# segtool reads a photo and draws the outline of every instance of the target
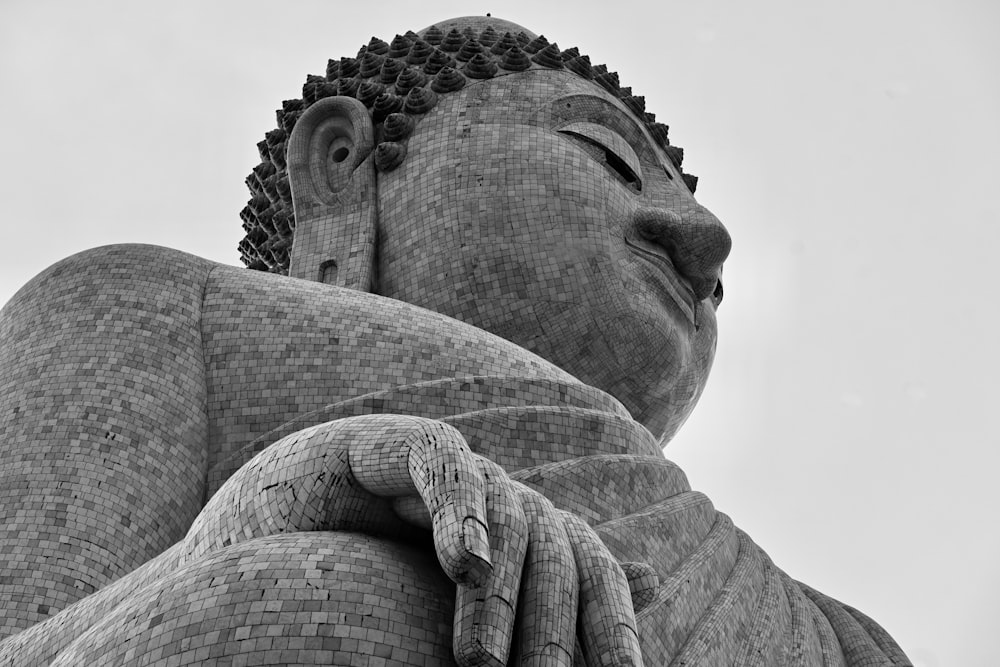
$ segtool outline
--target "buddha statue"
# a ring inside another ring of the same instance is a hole
[[[0,313],[0,507],[0,664],[677,665],[908,665],[892,638],[866,615],[788,577],[661,453],[694,407],[712,364],[729,238],[723,224],[693,198],[697,179],[681,171],[683,152],[617,74],[512,23],[491,17],[465,17],[368,44],[305,82],[302,99],[283,102],[276,128],[259,145],[262,163],[249,175],[241,270],[159,247],[121,245],[88,250],[54,265],[23,287]]]

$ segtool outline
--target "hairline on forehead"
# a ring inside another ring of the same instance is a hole
[[[667,128],[646,111],[643,97],[633,96],[630,88],[620,86],[617,75],[602,65],[595,66],[574,47],[563,51],[543,36],[535,37],[516,24],[491,17],[463,17],[394,37],[391,44],[374,37],[358,51],[358,57],[329,61],[325,77],[308,75],[301,99],[286,100],[277,112],[278,128],[269,132],[258,147],[262,161],[245,180],[252,196],[241,214],[246,235],[239,245],[241,260],[250,268],[287,275],[295,221],[285,162],[286,142],[299,116],[313,103],[326,96],[347,95],[363,101],[376,127],[377,146],[374,158],[380,172],[394,169],[405,159],[408,136],[422,117],[435,106],[438,95],[447,95],[479,82],[539,70],[566,70],[600,87],[643,126],[654,144],[659,146],[693,194],[698,178],[682,173],[683,150],[669,144]],[[515,37],[510,29],[520,30]],[[503,34],[492,26],[501,26]],[[440,26],[449,28],[447,35]]]
[[[489,79],[472,82],[453,95],[465,94],[481,86],[502,84],[504,78],[512,74],[523,76],[539,75],[572,77],[575,82],[587,87],[587,91],[579,90],[560,93],[548,100],[535,112],[535,116],[545,118],[540,123],[527,123],[543,125],[554,131],[558,131],[564,126],[582,121],[600,125],[617,134],[632,147],[640,143],[647,146],[658,164],[665,169],[671,170],[670,179],[682,175],[680,171],[650,134],[644,123],[619,99],[592,81],[588,81],[565,70],[534,69],[523,72],[503,73]],[[563,111],[563,105],[582,99],[597,103],[601,107],[599,112],[581,112],[578,104],[573,105],[571,113]],[[436,108],[429,113],[438,112]]]

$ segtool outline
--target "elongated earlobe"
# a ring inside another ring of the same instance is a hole
[[[377,192],[374,158],[374,130],[372,121],[364,105],[355,98],[336,96],[319,100],[308,109],[297,122],[291,135],[287,153],[288,171],[294,207],[296,225],[289,272],[290,276],[371,292],[374,268],[377,218]]]

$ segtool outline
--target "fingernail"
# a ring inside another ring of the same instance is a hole
[[[500,657],[475,638],[464,638],[463,643],[455,643],[454,650],[456,660],[461,667],[504,667],[506,661],[505,658]]]
[[[573,665],[573,654],[566,648],[557,644],[549,644],[539,650],[527,655],[522,655],[519,667],[551,667],[554,665],[563,665],[568,666]]]
[[[641,650],[636,631],[633,627],[625,626],[618,626],[619,633],[615,639],[619,646],[612,649],[612,664],[616,667],[643,667],[643,662],[641,656]]]
[[[481,585],[493,571],[490,557],[488,532],[485,526],[473,517],[467,517],[463,520],[462,531],[463,545],[470,557],[466,575],[466,583],[473,586]]]

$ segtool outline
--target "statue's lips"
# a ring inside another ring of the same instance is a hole
[[[665,251],[657,251],[651,248],[643,247],[643,245],[653,245],[649,242],[637,241],[626,235],[625,242],[631,251],[655,267],[657,274],[663,276],[665,280],[656,281],[661,288],[665,292],[692,324],[695,324],[696,298],[693,289],[689,283],[679,275]]]

